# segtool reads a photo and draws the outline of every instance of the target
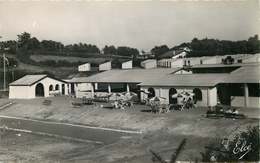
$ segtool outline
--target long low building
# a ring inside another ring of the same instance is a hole
[[[195,94],[194,98],[197,103],[198,106],[215,106],[217,103],[217,85],[225,80],[227,74],[171,74],[169,75],[162,77],[164,78],[159,78],[155,80],[151,80],[143,82],[140,84],[141,88],[144,92],[148,92],[154,96],[156,96],[166,98],[166,102],[172,104],[178,103],[177,102],[173,97],[174,94],[182,92],[182,91],[191,92]],[[141,98],[141,99],[145,99],[149,97],[146,93],[142,93]]]
[[[182,74],[183,68],[165,68],[143,69],[113,69],[102,72],[86,77],[78,77],[66,81],[50,77],[46,75],[27,75],[9,85],[9,98],[23,98],[28,99],[38,97],[48,97],[57,94],[65,95],[70,94],[74,95],[78,98],[87,97],[95,97],[93,95],[122,92],[133,92],[137,93],[140,100],[144,100],[156,96],[161,97],[165,99],[165,103],[170,104],[176,103],[176,99],[173,98],[173,95],[179,92],[185,91],[194,93],[194,98],[198,106],[214,106],[219,102],[223,104],[235,106],[237,107],[260,108],[260,64],[240,64],[227,71],[223,71],[211,73],[203,72],[205,71],[189,74]],[[230,66],[225,65],[214,65],[214,68],[229,68]]]
[[[163,68],[149,69],[114,70],[111,70],[87,77],[79,78],[72,80],[75,86],[75,91],[76,97],[91,96],[98,92],[127,92],[132,91],[138,93],[141,101],[148,98],[147,92],[149,92],[150,96],[164,97],[166,103],[175,104],[176,100],[171,98],[173,94],[184,91],[193,92],[198,106],[215,106],[218,102],[229,105],[240,107],[260,107],[259,88],[260,79],[259,78],[259,64],[253,64],[251,65],[247,64],[243,66],[241,65],[231,72],[225,73],[207,73],[181,74],[182,69]]]
[[[147,80],[150,80],[162,77],[168,74],[174,73],[180,70],[181,69],[173,69],[158,68],[154,69],[126,69],[124,70],[120,69],[116,69],[110,70],[103,72],[87,77],[74,78],[69,81],[71,84],[71,92],[75,92],[75,96],[79,98],[83,97],[84,96],[93,96],[94,91],[95,92],[128,92],[132,91],[137,93],[140,89],[138,85],[139,84]]]

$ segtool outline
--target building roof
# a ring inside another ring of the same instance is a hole
[[[41,75],[26,75],[23,77],[9,84],[11,86],[16,86],[20,85],[23,86],[28,86],[32,85],[37,82],[47,77],[47,75],[45,74]]]
[[[195,86],[202,87],[206,86],[208,87],[217,85],[219,83],[223,82],[225,78],[226,78],[228,74],[219,74],[213,73],[215,74],[170,74],[162,78],[158,78],[156,79],[143,82],[140,84],[138,85],[145,86],[184,86],[197,87]]]
[[[239,67],[252,66],[260,64],[258,63],[235,63],[231,64],[197,64],[192,66],[192,68],[212,68],[227,67]]]
[[[252,65],[243,66],[240,68],[234,71],[225,79],[224,83],[260,83],[260,64],[250,64]]]
[[[116,69],[110,70],[93,75],[89,77],[73,78],[75,79],[71,80],[72,82],[79,83],[83,83],[87,82],[92,83],[96,82],[103,83],[139,83],[143,82],[147,80],[151,80],[155,78],[159,78],[177,71],[181,69],[178,68],[174,69],[175,68],[158,68],[154,69]]]
[[[147,59],[147,60],[140,62],[143,63],[156,62],[158,61],[154,59]]]
[[[49,77],[49,76],[45,74],[40,74],[42,75],[26,75],[19,79],[9,84],[9,86],[30,86],[47,77],[63,82],[67,82],[66,81],[52,77]]]
[[[90,63],[86,62],[86,63],[78,65],[79,66],[88,65],[86,64],[90,65]]]

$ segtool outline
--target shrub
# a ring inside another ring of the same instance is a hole
[[[257,126],[253,127],[249,127],[246,131],[239,133],[234,136],[232,140],[226,140],[224,141],[220,139],[218,139],[213,142],[206,147],[206,151],[203,153],[201,153],[202,157],[202,161],[259,161],[259,132],[259,128],[260,127]]]

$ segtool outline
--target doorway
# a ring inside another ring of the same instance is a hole
[[[35,88],[35,96],[38,97],[44,97],[44,87],[42,83],[38,83]]]

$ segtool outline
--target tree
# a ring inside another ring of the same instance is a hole
[[[40,47],[40,43],[37,38],[33,37],[34,38],[29,39],[27,44],[29,44],[27,46],[28,50],[35,50],[39,48]]]
[[[118,47],[117,50],[117,55],[125,56],[129,56],[134,57],[138,55],[139,55],[139,51],[135,48],[125,47],[127,46],[120,46],[122,47]]]
[[[103,53],[106,54],[115,54],[113,55],[117,54],[117,48],[116,50],[115,46],[111,45],[113,46],[108,46],[106,45],[103,49]]]
[[[26,32],[21,33],[23,34],[17,35],[18,37],[18,47],[23,49],[26,50],[27,50],[28,43],[31,38],[31,34]]]
[[[224,140],[218,139],[207,146],[205,152],[201,153],[203,162],[207,162],[212,161],[216,162],[217,161],[221,162],[226,161],[231,162],[235,162],[240,161],[238,162],[253,161],[259,161],[259,154],[260,150],[259,135],[260,131],[258,126],[254,126],[256,127],[249,127],[246,131],[239,133],[238,133],[231,139],[222,139]]]
[[[157,58],[161,55],[169,51],[170,50],[167,45],[162,45],[160,46],[155,46],[152,50],[151,48],[151,53],[156,56],[154,57]]]

